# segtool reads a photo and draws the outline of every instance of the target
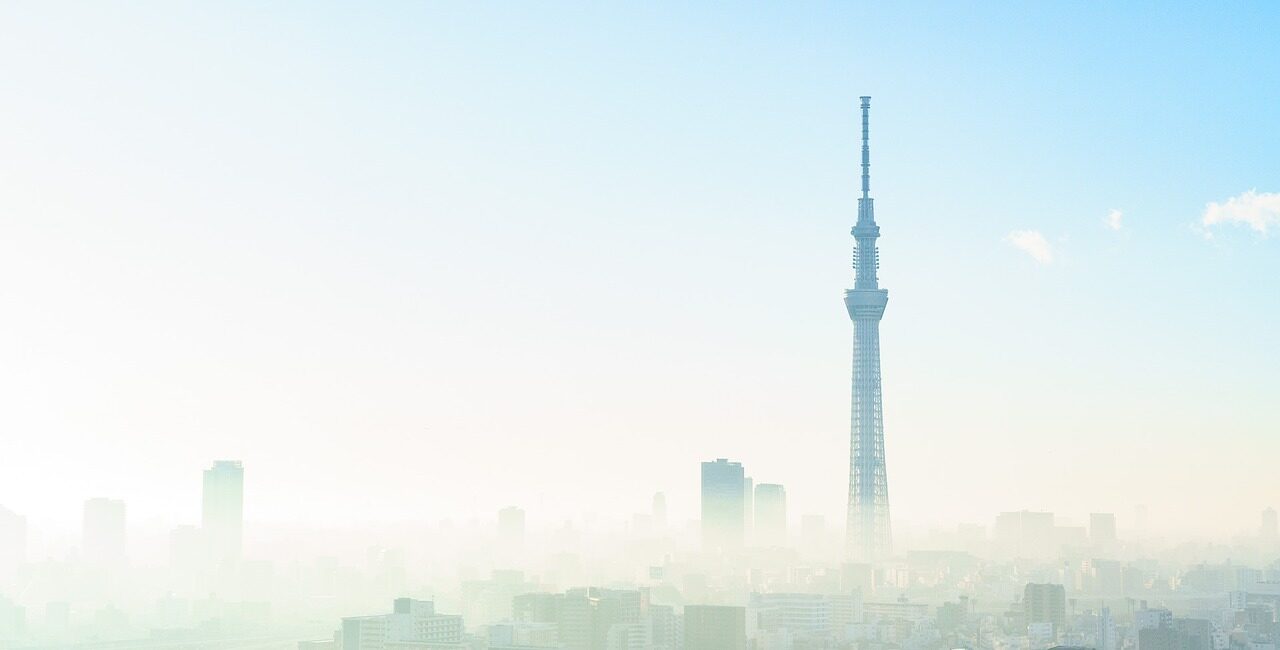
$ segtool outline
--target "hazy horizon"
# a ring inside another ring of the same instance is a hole
[[[786,485],[792,521],[812,512],[842,527],[848,477],[850,330],[844,307],[857,188],[857,96],[874,96],[872,177],[889,305],[883,323],[887,463],[895,527],[990,523],[1000,510],[1048,510],[1078,521],[1091,512],[1116,512],[1123,528],[1141,503],[1153,529],[1220,539],[1256,528],[1259,510],[1276,503],[1280,421],[1274,374],[1280,363],[1280,291],[1277,104],[1280,51],[1269,6],[1222,15],[1188,5],[1154,15],[1128,7],[908,8],[505,7],[387,4],[372,12],[339,5],[39,5],[0,7],[3,92],[0,177],[0,428],[6,435],[0,503],[42,528],[76,530],[85,498],[123,498],[131,525],[199,523],[201,470],[223,457],[245,462],[245,521],[312,525],[487,520],[508,504],[523,507],[532,525],[645,510],[654,491],[667,493],[672,522],[697,518],[698,462],[722,456],[741,461],[755,480]]]

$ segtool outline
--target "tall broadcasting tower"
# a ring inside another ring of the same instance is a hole
[[[890,520],[883,435],[879,332],[879,326],[887,301],[887,291],[878,287],[877,273],[879,262],[876,242],[880,231],[875,222],[869,180],[869,119],[870,97],[864,96],[861,100],[862,122],[862,195],[858,202],[858,219],[852,233],[856,240],[853,264],[856,270],[855,287],[845,292],[845,303],[854,327],[851,426],[851,449],[846,541],[848,555],[852,558],[869,561],[887,557],[891,550]]]

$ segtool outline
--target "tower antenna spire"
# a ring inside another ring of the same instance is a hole
[[[870,96],[860,96],[861,104],[862,128],[862,148],[861,152],[862,156],[861,162],[862,170],[862,198],[869,198],[870,184],[869,180],[870,176],[869,129],[869,122]]]

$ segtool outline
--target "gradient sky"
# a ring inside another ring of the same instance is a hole
[[[1253,525],[1264,505],[1280,505],[1280,196],[1280,8],[1273,4],[1110,3],[914,4],[219,3],[205,6],[163,3],[4,3],[0,17],[0,503],[40,521],[75,525],[85,497],[124,497],[135,520],[198,521],[199,473],[215,457],[245,461],[250,520],[331,523],[491,516],[500,506],[522,504],[533,522],[646,509],[652,492],[666,490],[674,517],[696,517],[697,461],[723,455],[742,461],[756,480],[786,484],[793,516],[818,512],[842,523],[847,471],[851,328],[844,310],[857,186],[857,96],[872,95],[873,192],[882,233],[882,283],[891,294],[882,332],[890,495],[897,522],[989,521],[997,510],[1118,511],[1124,528],[1135,504],[1148,504],[1154,524],[1228,534]]]

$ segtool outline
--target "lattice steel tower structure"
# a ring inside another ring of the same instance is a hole
[[[890,519],[883,435],[879,326],[887,301],[887,290],[879,288],[877,276],[879,261],[877,244],[879,229],[875,222],[870,187],[869,119],[870,97],[864,96],[861,100],[862,126],[862,194],[858,202],[858,220],[851,232],[856,241],[853,262],[856,273],[854,288],[845,292],[845,303],[854,327],[850,467],[846,540],[847,553],[850,558],[871,561],[887,557],[891,551]]]

